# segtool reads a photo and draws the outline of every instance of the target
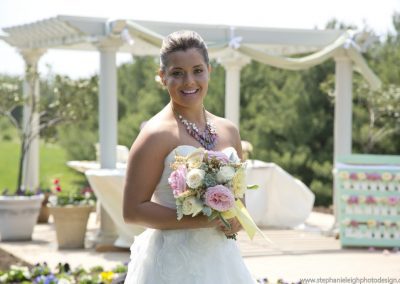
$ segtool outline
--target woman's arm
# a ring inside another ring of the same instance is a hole
[[[167,144],[168,138],[168,134],[164,134],[157,131],[152,132],[147,130],[139,134],[130,151],[126,175],[123,204],[123,216],[126,223],[135,223],[146,227],[158,229],[173,229],[196,228],[211,227],[215,226],[215,222],[209,222],[206,216],[198,216],[194,217],[188,216],[184,216],[179,222],[177,219],[176,209],[171,209],[153,202],[151,200],[152,195],[159,181],[164,169],[164,160],[170,149]]]

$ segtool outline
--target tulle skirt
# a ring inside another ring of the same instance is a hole
[[[148,229],[136,238],[134,243],[131,247],[131,260],[128,266],[128,271],[125,283],[132,284],[182,284],[212,284],[216,283],[221,284],[248,284],[257,282],[251,276],[243,261],[235,241],[227,239],[223,233],[213,228],[206,228],[202,229],[170,230],[162,230]]]

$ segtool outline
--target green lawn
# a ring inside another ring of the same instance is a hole
[[[67,159],[64,150],[55,144],[51,144],[41,143],[40,148],[40,185],[45,188],[52,187],[52,179],[56,178],[60,179],[61,186],[63,190],[68,190],[78,188],[85,184],[86,180],[84,175],[75,171],[66,165]],[[0,141],[0,191],[5,188],[9,188],[10,190],[14,190],[16,186],[19,155],[19,144],[15,142],[5,141]]]

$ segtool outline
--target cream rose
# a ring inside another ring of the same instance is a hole
[[[204,149],[200,148],[196,150],[189,155],[187,157],[187,162],[189,169],[196,169],[200,167],[202,165],[204,156]]]
[[[205,173],[205,171],[200,169],[191,169],[187,174],[186,178],[186,182],[189,187],[194,189],[197,188],[202,185]]]
[[[191,196],[186,198],[185,198],[182,203],[182,213],[185,215],[192,215],[193,217],[200,213],[201,212],[203,207],[202,202],[198,200],[195,196]]]
[[[231,180],[234,176],[235,175],[235,171],[233,167],[227,166],[222,166],[217,174],[217,182],[222,183],[224,183]]]

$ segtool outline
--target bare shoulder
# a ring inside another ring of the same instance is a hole
[[[140,132],[133,144],[131,148],[131,152],[141,151],[142,153],[151,152],[152,155],[157,154],[160,156],[164,156],[168,153],[175,143],[176,138],[176,128],[174,124],[176,122],[166,119],[162,114],[158,114],[148,121]]]
[[[239,134],[239,132],[237,127],[234,123],[229,120],[225,118],[219,117],[214,115],[214,120],[217,126],[227,130],[228,131],[235,135],[235,134]]]

